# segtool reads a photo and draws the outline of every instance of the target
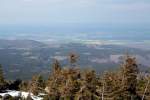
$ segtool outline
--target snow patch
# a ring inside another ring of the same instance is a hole
[[[13,96],[11,97],[16,97],[21,95],[21,97],[26,99],[28,97],[29,93],[30,92],[17,91],[12,90],[8,90],[8,91],[4,93],[0,93],[0,97],[1,95],[2,97],[6,95],[7,94]],[[32,99],[35,100],[43,100],[43,98],[42,97],[34,96],[32,93],[30,94]]]

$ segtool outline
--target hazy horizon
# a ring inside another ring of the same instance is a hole
[[[146,0],[121,0],[123,1],[115,0],[61,0],[8,0],[0,0],[0,37],[4,35],[5,34],[19,34],[24,33],[28,34],[39,33],[44,35],[45,32],[48,32],[50,36],[52,32],[53,33],[63,33],[61,34],[68,33],[72,34],[89,33],[113,33],[114,35],[118,33],[131,34],[139,33],[142,34],[149,34],[150,30],[149,25],[150,27],[150,1]]]

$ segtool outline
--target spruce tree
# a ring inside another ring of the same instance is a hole
[[[62,76],[61,73],[61,68],[60,64],[58,60],[55,60],[53,64],[52,65],[52,71],[50,75],[47,83],[47,87],[48,91],[47,91],[50,98],[52,98],[52,100],[58,99],[60,97],[60,93],[58,89],[60,84],[61,84],[62,79],[61,76]]]
[[[61,69],[61,66],[58,60],[56,58],[52,65],[52,73],[55,74],[59,73]]]
[[[0,64],[0,83],[3,83],[4,81],[4,79],[2,67]]]
[[[34,95],[38,95],[38,93],[43,91],[44,89],[44,81],[41,75],[36,75],[35,77],[34,75],[31,81],[31,84],[29,84],[30,86],[29,85],[30,89],[30,93],[31,91]]]
[[[97,81],[96,74],[94,70],[88,70],[83,73],[81,74],[83,74],[81,78],[82,81],[81,82],[80,90],[77,92],[76,98],[79,100],[97,100],[99,98],[96,93],[96,89]]]
[[[4,88],[5,90],[5,82],[3,74],[2,66],[0,64],[0,90],[1,92]]]
[[[76,67],[78,65],[76,64],[79,57],[78,55],[74,53],[70,53],[69,58],[70,63],[70,67]]]
[[[139,98],[136,92],[137,82],[138,68],[138,66],[135,58],[128,56],[127,55],[124,63],[123,66],[123,90],[122,94],[123,93],[122,95],[125,100],[139,100]]]

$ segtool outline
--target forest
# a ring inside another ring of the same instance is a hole
[[[24,91],[29,93],[26,99],[21,96],[22,95],[14,97],[10,95],[0,96],[1,100],[34,100],[31,95],[38,96],[39,96],[44,100],[150,100],[150,73],[142,72],[139,69],[140,64],[137,64],[136,58],[129,55],[125,55],[121,65],[117,65],[120,66],[120,67],[114,71],[106,71],[101,74],[92,69],[80,69],[80,67],[77,63],[79,59],[78,60],[79,57],[75,54],[70,54],[68,58],[69,58],[70,65],[67,67],[61,66],[60,62],[56,59],[54,61],[52,65],[52,69],[49,75],[48,74],[48,79],[43,78],[41,75],[34,75],[31,80],[23,80],[19,79],[15,80],[7,80],[4,75],[2,66],[0,66],[0,93],[4,93],[8,90]],[[42,93],[44,95],[39,95]]]

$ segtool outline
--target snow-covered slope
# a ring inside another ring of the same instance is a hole
[[[1,95],[2,97],[6,95],[7,94],[12,96],[13,97],[21,96],[23,98],[27,98],[29,94],[28,92],[18,91],[13,91],[15,90],[11,91],[13,90],[8,90],[8,91],[4,93],[0,93],[0,97]],[[43,98],[36,96],[35,96],[32,94],[30,94],[32,99],[35,100],[43,100]]]

